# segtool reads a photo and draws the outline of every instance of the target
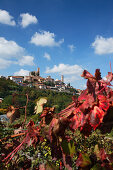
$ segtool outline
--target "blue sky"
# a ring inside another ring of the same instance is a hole
[[[96,68],[100,68],[103,77],[105,77],[110,69],[109,61],[110,61],[113,69],[113,1],[111,0],[52,0],[0,0],[0,75],[6,76],[11,75],[27,75],[31,71],[35,70],[40,67],[41,76],[44,77],[51,75],[55,80],[56,78],[60,79],[61,75],[64,75],[65,81],[66,83],[70,82],[74,87],[82,89],[85,87],[85,83],[84,79],[80,77],[83,70],[86,69],[93,74],[94,74]]]

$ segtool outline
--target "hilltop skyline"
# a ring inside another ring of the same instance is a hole
[[[110,67],[109,63],[111,60],[111,65],[113,69],[113,0],[106,1],[108,0],[85,0],[87,1],[79,0],[20,0],[21,1],[13,0],[1,0],[0,3],[0,75],[6,76],[11,75],[28,75],[30,71],[35,70],[39,66],[42,77],[46,77],[49,75],[55,79],[57,78],[60,79],[61,75],[64,75],[64,81],[67,83],[71,83],[72,86],[76,88],[84,89],[86,81],[82,78],[80,76],[83,70],[85,69],[94,74],[96,68],[99,68],[102,73],[102,77],[106,76],[108,71],[110,71]]]

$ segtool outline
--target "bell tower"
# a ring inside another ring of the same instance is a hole
[[[40,68],[38,66],[37,71],[37,76],[40,76]]]

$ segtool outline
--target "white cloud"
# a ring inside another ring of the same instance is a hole
[[[77,65],[62,64],[57,65],[59,66],[54,65],[53,68],[50,69],[49,67],[47,68],[46,69],[46,73],[58,73],[60,75],[64,75],[64,82],[67,83],[72,83],[74,86],[78,84],[78,81],[79,83],[82,79],[80,75],[82,74],[83,70],[81,66]]]
[[[14,73],[15,76],[28,76],[29,75],[29,71],[28,70],[20,69],[19,71]]]
[[[34,60],[33,62],[34,58],[33,56],[22,56],[22,58],[20,58],[18,62],[20,66],[28,65],[33,66],[34,64]]]
[[[25,55],[26,52],[24,48],[20,46],[14,41],[9,41],[4,38],[5,37],[0,37],[0,68],[4,69],[11,65],[11,64],[15,64],[23,66],[26,65],[30,65],[30,66],[34,65],[34,58],[33,56]]]
[[[72,44],[70,45],[68,45],[68,47],[72,53],[74,51],[76,47]]]
[[[101,36],[97,36],[94,42],[91,44],[95,51],[95,53],[100,55],[104,54],[108,54],[113,53],[113,37],[108,38],[104,38]]]
[[[12,62],[12,61],[0,58],[0,69],[5,69],[10,66],[10,65]]]
[[[31,37],[31,41],[29,41],[37,46],[42,46],[42,47],[46,46],[51,47],[56,46],[60,46],[64,41],[64,39],[59,40],[61,41],[56,42],[55,39],[55,34],[53,33],[48,32],[50,31],[39,31],[41,32],[37,32]]]
[[[6,24],[11,26],[15,26],[16,24],[13,18],[15,17],[13,17],[9,14],[10,13],[5,10],[1,10],[0,8],[0,23],[2,24]]]
[[[68,76],[64,77],[64,82],[66,83],[70,83],[71,82],[72,83],[80,79],[80,77],[78,76],[70,75],[72,76]]]
[[[32,15],[31,15],[28,13],[22,13],[24,14],[20,14],[20,16],[22,19],[20,25],[24,28],[31,24],[35,24],[39,22],[38,21],[36,17]]]
[[[58,66],[54,65],[55,66],[51,69],[48,67],[47,66],[46,73],[59,73],[65,75],[73,75],[74,73],[75,77],[77,74],[79,76],[82,72],[83,70],[81,66],[77,65],[73,65],[63,64],[59,64]]]
[[[6,57],[4,58],[16,57],[20,55],[24,52],[24,48],[20,47],[15,41],[9,41],[4,38],[5,37],[0,37],[0,57],[2,58]]]
[[[51,56],[47,53],[45,53],[43,57],[47,59],[47,60],[51,60]]]

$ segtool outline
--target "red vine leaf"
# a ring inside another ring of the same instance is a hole
[[[109,108],[109,102],[106,97],[107,96],[102,95],[98,95],[99,103],[99,108],[104,109],[102,110],[107,111]]]
[[[97,125],[98,127],[100,123],[102,123],[103,118],[105,114],[105,112],[97,106],[94,106],[94,109],[92,110],[91,111],[89,118],[90,125],[92,126],[94,130],[97,128]]]
[[[84,123],[85,117],[84,115],[79,108],[76,108],[73,113],[75,115],[69,120],[71,121],[70,126],[73,130],[75,130],[79,127],[84,125],[85,121]]]
[[[52,133],[56,134],[59,130],[59,120],[55,118],[53,118],[50,124],[49,131],[49,138],[52,143],[52,138],[53,140],[52,136]]]
[[[81,76],[82,77],[84,77],[86,79],[94,80],[95,78],[93,75],[86,70],[84,70]]]

